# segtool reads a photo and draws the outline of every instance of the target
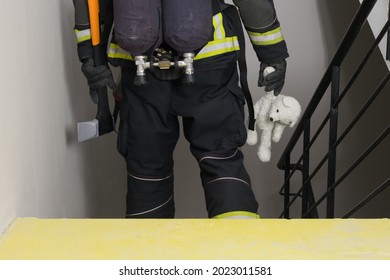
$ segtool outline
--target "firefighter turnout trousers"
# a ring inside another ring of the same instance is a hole
[[[245,100],[242,91],[238,85],[237,62],[233,61],[218,69],[206,69],[198,68],[195,72],[195,84],[184,84],[179,80],[161,80],[149,73],[148,84],[138,87],[133,83],[136,72],[136,67],[122,67],[122,76],[123,100],[121,106],[118,139],[118,151],[126,158],[128,177],[127,210],[127,218],[173,218],[175,213],[173,189],[174,176],[173,171],[173,151],[179,137],[179,125],[178,116],[182,117],[184,137],[189,141],[191,152],[198,162],[201,172],[201,177],[209,217],[220,218],[234,216],[257,217],[258,204],[253,193],[249,176],[243,164],[243,155],[239,148],[246,142],[246,133],[244,109]]]

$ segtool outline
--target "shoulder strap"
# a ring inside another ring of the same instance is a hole
[[[108,0],[103,4],[105,4],[101,12],[101,16],[104,21],[104,28],[102,32],[102,36],[101,41],[103,44],[107,45],[113,24],[113,2],[112,0]]]
[[[101,13],[102,18],[104,21],[104,28],[102,32],[102,36],[101,41],[103,45],[104,43],[104,51],[106,51],[109,39],[112,29],[114,19],[113,16],[113,0],[108,0],[103,4],[105,4],[102,10],[102,15]],[[121,105],[122,97],[121,78],[117,83],[117,87],[113,90],[112,94],[114,98],[115,102],[114,108],[112,116],[114,121],[114,129],[116,132],[116,124],[120,109]]]
[[[214,14],[220,12],[222,10],[220,0],[211,0],[212,2],[212,6]]]
[[[240,84],[243,91],[244,96],[247,102],[249,118],[248,128],[253,131],[254,129],[255,122],[253,102],[252,99],[247,80],[247,68],[245,50],[245,38],[242,26],[241,20],[236,7],[232,5],[226,5],[227,7],[223,9],[226,14],[231,20],[234,28],[237,33],[240,48],[240,52],[238,60],[238,63],[240,71]],[[216,0],[212,2],[217,2]]]

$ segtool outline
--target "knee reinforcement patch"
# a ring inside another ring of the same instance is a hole
[[[128,189],[126,203],[127,208],[126,213],[126,218],[173,218],[175,210],[173,192],[173,176],[161,177],[154,177],[136,176],[128,172]]]

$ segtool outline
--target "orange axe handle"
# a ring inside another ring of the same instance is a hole
[[[91,33],[92,41],[92,46],[96,46],[100,44],[100,31],[99,12],[99,0],[88,0],[88,4],[89,14]]]
[[[90,24],[93,50],[94,62],[95,66],[105,65],[105,60],[100,43],[100,32],[99,9],[99,0],[88,0],[88,4]],[[99,122],[99,136],[110,132],[114,130],[113,123],[113,119],[111,115],[107,93],[107,87],[104,87],[97,90],[98,98],[98,109],[97,113],[96,118]]]

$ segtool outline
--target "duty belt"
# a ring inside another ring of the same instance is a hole
[[[171,80],[176,79],[183,75],[183,82],[191,84],[195,81],[193,76],[194,72],[193,64],[194,58],[194,53],[184,53],[182,57],[180,57],[172,50],[161,47],[160,48],[156,48],[152,56],[148,58],[147,56],[135,56],[135,62],[137,69],[137,74],[134,83],[137,85],[142,85],[147,83],[145,70],[150,69],[155,76],[160,79],[165,80]]]

